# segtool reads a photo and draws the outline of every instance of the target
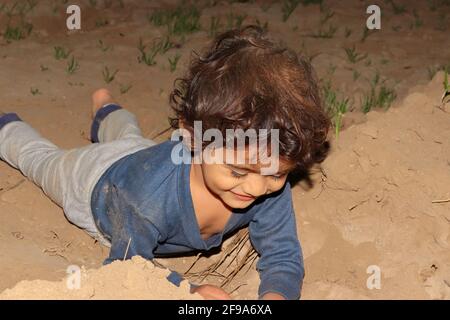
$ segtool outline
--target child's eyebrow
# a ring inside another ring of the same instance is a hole
[[[227,166],[237,170],[243,170],[247,172],[259,173],[259,169],[255,169],[246,167],[241,167],[231,164],[226,164]],[[280,171],[276,174],[272,174],[275,175],[284,175],[288,173],[289,173],[290,170],[289,169],[285,169],[285,170]]]

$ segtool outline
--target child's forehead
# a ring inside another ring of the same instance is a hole
[[[245,146],[245,148],[224,149],[225,153],[224,159],[224,163],[231,166],[248,170],[258,172],[263,168],[268,166],[274,162],[277,162],[278,172],[288,172],[292,170],[294,166],[293,164],[281,158],[278,153],[271,153],[269,149],[267,152],[261,152],[261,150],[256,147],[249,146]]]

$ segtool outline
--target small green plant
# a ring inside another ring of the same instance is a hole
[[[91,7],[96,7],[97,5],[97,0],[89,0],[89,3]]]
[[[357,52],[355,46],[351,47],[353,48],[343,48],[345,51],[349,62],[354,64],[360,61],[365,59],[367,57],[367,53],[365,54],[361,54]]]
[[[338,139],[339,135],[342,125],[342,119],[344,115],[348,110],[349,104],[349,99],[345,98],[339,99],[338,97],[338,93],[331,88],[331,82],[328,80],[322,88],[322,93],[323,91],[325,109],[330,116],[332,120],[333,126],[335,130],[336,139]]]
[[[112,50],[112,45],[109,45],[109,46],[104,43],[103,40],[98,40],[97,47],[103,52],[105,52],[109,50]]]
[[[346,27],[345,30],[345,38],[347,38],[351,35],[352,31],[352,30]]]
[[[103,78],[105,82],[106,83],[108,84],[114,80],[115,76],[119,70],[117,68],[112,74],[107,66],[105,66],[102,72]]]
[[[318,56],[321,53],[314,53],[314,54],[310,52],[306,45],[304,41],[302,41],[302,44],[300,53],[303,59],[307,60],[310,64],[312,62],[314,58]]]
[[[375,30],[372,30],[368,29],[365,25],[363,28],[363,33],[361,38],[361,42],[365,42],[365,41],[369,36],[375,32]]]
[[[411,30],[413,27],[417,28],[421,28],[419,27],[423,26],[423,21],[419,16],[416,10],[417,9],[413,9],[414,22],[411,25]]]
[[[17,41],[20,40],[24,39],[30,35],[33,28],[33,25],[24,21],[22,21],[19,25],[15,26],[11,26],[9,23],[6,27],[6,29],[3,35],[4,39],[8,42],[10,42],[13,40]]]
[[[322,17],[321,15],[320,22],[321,27],[323,25],[330,19],[334,16],[335,12],[330,10],[329,8],[320,7],[323,8],[320,10],[324,13]]]
[[[263,30],[268,31],[269,27],[269,23],[267,20],[264,24],[258,19],[255,20],[257,26],[258,26],[263,29]]]
[[[178,52],[173,58],[168,58],[169,63],[170,67],[170,72],[174,72],[176,70],[177,64],[181,56]]]
[[[289,19],[290,16],[296,8],[301,2],[301,0],[284,0],[282,6],[282,21],[285,22]]]
[[[361,75],[360,72],[356,71],[358,70],[353,70],[353,80],[356,81],[360,76]]]
[[[28,6],[27,12],[31,12],[34,9],[38,2],[36,1],[38,0],[27,0],[26,3]]]
[[[103,27],[109,24],[109,23],[108,19],[104,18],[98,18],[100,19],[96,20],[95,25],[97,28],[102,27]]]
[[[132,87],[132,85],[130,84],[124,85],[126,84],[120,84],[120,93],[123,94],[127,93]]]
[[[33,96],[35,95],[42,94],[38,88],[34,88],[32,87],[31,86],[30,91]]]
[[[79,68],[79,64],[77,60],[76,60],[74,56],[71,56],[71,59],[68,61],[66,70],[68,74],[74,74],[76,70],[80,69]]]
[[[165,37],[161,39],[157,39],[153,40],[152,46],[147,51],[147,46],[143,42],[141,37],[139,41],[138,48],[140,55],[138,58],[139,63],[144,62],[146,65],[151,66],[156,64],[155,58],[158,53],[165,54],[168,50],[172,48],[174,44],[170,41],[169,37]]]
[[[373,79],[371,83],[370,91],[365,94],[361,102],[361,108],[364,113],[366,113],[373,109],[377,107],[379,108],[388,109],[397,96],[394,89],[386,87],[384,83],[385,80],[380,82],[380,76],[378,72],[377,72]]]
[[[169,50],[174,47],[174,43],[172,42],[168,36],[161,38],[157,43],[156,41],[156,46],[160,48],[161,55],[162,54],[164,54]]]
[[[58,60],[67,59],[71,52],[71,51],[61,46],[55,46],[54,49],[54,56],[56,60]]]
[[[160,9],[153,12],[148,18],[151,23],[156,26],[166,26],[168,30],[169,35],[183,36],[200,30],[201,28],[200,20],[201,12],[197,7],[193,5],[189,6],[183,4],[173,9]]]

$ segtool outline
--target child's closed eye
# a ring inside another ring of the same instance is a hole
[[[247,173],[240,173],[236,171],[232,170],[231,169],[231,174],[234,178],[239,179],[247,175]]]
[[[231,174],[234,178],[239,179],[244,177],[247,176],[247,173],[240,173],[236,171],[232,170],[230,170],[231,172]],[[270,175],[271,179],[274,179],[272,180],[277,181],[283,178],[286,174],[282,174],[278,175]]]

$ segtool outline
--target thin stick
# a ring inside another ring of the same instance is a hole
[[[126,251],[124,256],[123,261],[125,260],[130,246],[131,240],[131,236],[130,238],[127,245]]]
[[[450,202],[450,197],[449,199],[439,200],[433,200],[432,203],[441,203]]]

